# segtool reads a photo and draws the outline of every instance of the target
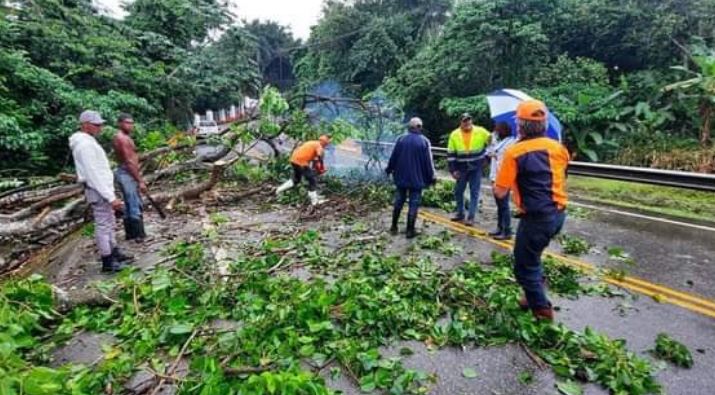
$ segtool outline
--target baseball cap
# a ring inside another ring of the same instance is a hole
[[[97,111],[87,110],[83,112],[82,112],[79,117],[79,122],[82,123],[103,124],[106,122],[105,121]]]
[[[538,100],[527,100],[520,103],[517,108],[516,113],[516,117],[523,120],[536,121],[542,121],[546,120],[547,114],[547,109],[544,103]]]
[[[472,120],[472,118],[471,114],[467,113],[463,113],[460,118],[460,121],[463,122],[467,120]]]

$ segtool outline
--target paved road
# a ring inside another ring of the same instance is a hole
[[[579,211],[587,217],[581,218],[571,215],[565,225],[564,233],[580,237],[591,243],[593,248],[579,259],[595,266],[620,270],[653,283],[661,284],[676,290],[694,294],[703,298],[715,300],[715,230],[697,226],[689,226],[642,216],[633,216],[609,210],[590,209]],[[343,171],[353,168],[361,168],[366,160],[361,153],[360,146],[349,141],[337,147],[333,160],[334,166]],[[489,189],[484,189],[482,197],[483,207],[483,214],[480,226],[486,230],[494,226],[495,216],[495,207]],[[626,264],[616,259],[609,258],[608,249],[619,247],[632,258],[633,264]],[[554,244],[554,248],[559,252],[560,246]]]

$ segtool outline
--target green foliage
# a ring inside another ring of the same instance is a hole
[[[253,40],[255,40],[258,51],[258,67],[262,74],[263,80],[266,85],[272,85],[277,87],[282,90],[290,87],[294,82],[293,65],[293,51],[287,51],[287,49],[299,47],[300,41],[294,38],[292,33],[287,27],[272,21],[266,21],[254,20],[244,25],[245,30],[251,35]]]
[[[454,195],[455,182],[450,180],[448,181],[439,181],[433,186],[425,190],[423,195],[422,204],[426,207],[440,208],[446,211],[453,211],[455,206]]]
[[[69,383],[67,383],[68,369],[57,370],[33,365],[32,360],[35,355],[41,355],[44,347],[37,337],[48,334],[44,324],[57,318],[53,308],[53,299],[51,287],[37,274],[25,280],[3,284],[0,294],[0,389],[7,394],[22,393],[41,395],[69,391]]]
[[[43,173],[55,173],[70,164],[67,139],[78,128],[77,117],[84,109],[96,109],[112,124],[119,112],[131,112],[138,124],[152,124],[151,130],[158,130],[167,120],[185,128],[193,109],[201,110],[209,106],[222,106],[237,102],[242,93],[254,91],[259,75],[251,56],[255,53],[253,45],[244,31],[236,27],[228,27],[227,11],[221,2],[185,0],[138,1],[129,4],[129,14],[124,21],[100,16],[89,1],[38,0],[13,2],[14,6],[3,6],[2,11],[12,9],[12,17],[0,19],[0,160],[16,167]],[[225,33],[214,43],[198,46],[207,36],[209,30],[224,27]]]
[[[558,238],[563,250],[567,254],[579,256],[590,251],[591,246],[589,242],[579,237],[566,234],[561,234]]]
[[[491,268],[469,262],[447,274],[426,258],[413,253],[406,256],[389,256],[383,243],[349,244],[334,252],[324,245],[320,233],[311,230],[295,235],[278,236],[248,245],[237,255],[229,270],[239,281],[216,280],[212,261],[206,257],[203,244],[180,242],[168,248],[175,266],[157,268],[151,272],[127,271],[97,288],[112,291],[117,302],[108,308],[77,308],[61,321],[51,313],[52,300],[49,286],[37,278],[3,288],[1,301],[10,300],[0,311],[11,309],[11,314],[0,316],[0,331],[19,331],[14,323],[17,319],[25,336],[13,336],[14,341],[26,339],[9,354],[21,367],[2,377],[35,385],[53,393],[98,393],[109,385],[117,388],[142,362],[161,372],[185,344],[190,368],[179,386],[180,393],[225,393],[231,388],[246,392],[269,393],[330,394],[322,379],[301,369],[301,360],[319,367],[334,359],[359,382],[363,390],[381,390],[396,394],[425,393],[434,377],[403,367],[401,357],[384,358],[377,348],[396,339],[418,339],[433,347],[501,344],[520,341],[549,362],[560,377],[597,382],[615,393],[643,394],[660,392],[653,378],[653,368],[644,360],[625,350],[624,342],[611,340],[588,329],[584,333],[572,331],[562,324],[541,323],[519,309],[517,301],[520,290],[513,277],[509,255],[495,255]],[[43,345],[36,336],[45,334],[41,323],[46,320],[60,339],[79,331],[112,332],[119,341],[93,369],[64,367],[57,371],[42,367],[42,361],[25,362]],[[309,281],[268,273],[299,262],[315,273],[328,273],[337,280],[329,284],[317,277]],[[241,323],[234,331],[213,331],[210,324],[219,319]],[[561,273],[546,271],[550,284],[558,284]],[[475,376],[468,366],[462,373],[466,378]],[[447,323],[438,323],[443,316],[451,317]]]
[[[369,0],[357,2],[333,1],[326,3],[323,17],[313,30],[307,43],[308,49],[296,65],[296,72],[304,85],[310,85],[328,80],[357,85],[353,90],[360,95],[376,89],[383,81],[385,77],[393,73],[420,49],[420,44],[425,43],[432,34],[438,30],[439,25],[445,18],[450,2],[445,0],[422,0],[405,2],[400,0],[378,1]]]
[[[460,247],[450,242],[451,238],[450,234],[446,231],[443,231],[438,234],[434,236],[430,236],[426,237],[420,239],[419,245],[422,249],[431,250],[435,250],[447,256],[453,256],[461,252],[463,250]]]
[[[700,134],[700,142],[703,146],[707,146],[710,142],[711,128],[712,130],[711,121],[715,112],[715,49],[699,46],[695,46],[692,51],[691,59],[697,69],[694,71],[686,67],[678,66],[674,67],[674,69],[687,73],[691,78],[668,85],[664,89],[665,91],[680,90],[688,92],[692,92],[699,105],[699,113],[702,124]]]
[[[693,361],[692,356],[688,348],[665,333],[659,333],[656,338],[653,354],[659,358],[670,362],[678,366],[685,368],[691,368],[694,362]]]
[[[286,113],[289,109],[289,105],[277,89],[267,85],[263,90],[260,98],[259,107],[261,115],[259,130],[261,134],[269,136],[275,136],[282,130],[278,122],[278,118]]]
[[[128,13],[126,20],[128,24],[136,30],[152,32],[166,37],[179,47],[188,49],[192,46],[202,42],[207,38],[210,31],[226,25],[230,20],[231,16],[224,4],[216,0],[136,0],[125,6]]]

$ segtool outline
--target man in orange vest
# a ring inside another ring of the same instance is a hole
[[[308,193],[312,206],[325,202],[318,194],[316,190],[317,186],[317,178],[316,176],[325,172],[325,167],[323,161],[324,149],[330,142],[329,136],[325,135],[321,135],[319,139],[306,142],[297,148],[293,153],[291,157],[291,162],[293,169],[293,177],[277,188],[276,193],[278,195],[287,190],[299,184],[303,177],[308,181]]]
[[[495,182],[494,196],[504,200],[511,190],[514,196],[514,200],[521,214],[513,252],[515,261],[514,268],[515,278],[524,291],[524,296],[519,303],[523,309],[530,309],[538,319],[554,320],[554,311],[545,291],[543,269],[541,255],[553,237],[561,231],[566,215],[565,210],[567,205],[566,182],[566,172],[569,160],[568,151],[558,142],[547,137],[546,131],[548,111],[544,103],[534,100],[521,102],[516,111],[517,123],[520,140],[505,151]]]

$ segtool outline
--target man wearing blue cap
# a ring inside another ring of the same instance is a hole
[[[75,165],[78,181],[85,186],[85,198],[92,208],[95,227],[95,241],[101,256],[102,272],[115,272],[123,269],[126,262],[133,258],[124,254],[118,248],[115,235],[115,222],[114,211],[122,209],[122,201],[116,197],[114,189],[114,177],[106,153],[96,140],[96,136],[100,134],[105,122],[97,111],[88,110],[83,112],[79,117],[80,131],[76,132],[70,137],[69,142]]]

